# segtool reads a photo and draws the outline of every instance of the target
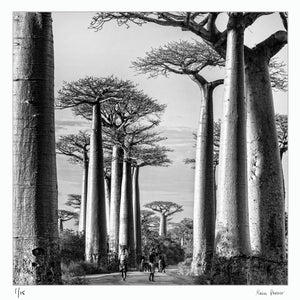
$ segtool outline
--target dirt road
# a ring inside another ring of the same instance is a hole
[[[148,278],[149,278],[149,272],[129,271],[127,275],[126,281],[122,281],[120,273],[116,273],[95,275],[89,275],[85,277],[86,284],[89,285],[193,285],[194,283],[193,278],[186,276],[177,274],[176,266],[170,266],[166,271],[166,273],[155,272],[154,282],[150,282]]]

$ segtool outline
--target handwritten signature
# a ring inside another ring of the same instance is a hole
[[[280,296],[284,295],[284,291],[276,291],[272,289],[268,290],[270,291],[260,290],[259,289],[256,291],[256,295],[259,296],[269,296],[267,295],[274,296]]]

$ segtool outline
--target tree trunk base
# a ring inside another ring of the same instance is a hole
[[[206,277],[211,275],[213,252],[208,252],[202,255],[198,255],[197,257],[194,257],[191,266],[191,274],[193,274],[195,276],[202,276],[202,275]]]
[[[257,257],[250,257],[250,268],[249,273],[250,275],[248,280],[250,285],[287,285],[288,277],[287,262],[282,262],[270,261]]]
[[[86,256],[86,260],[87,262],[96,264],[99,271],[101,271],[106,272],[108,269],[108,258],[107,254],[91,254]]]
[[[50,242],[46,240],[37,242],[33,240],[17,239],[15,241],[15,255],[14,262],[13,285],[57,285],[62,284],[61,279],[61,272],[58,242]]]
[[[287,262],[283,262],[269,261],[259,257],[235,256],[230,258],[220,257],[214,257],[211,272],[203,273],[199,275],[195,282],[196,284],[211,285],[287,285],[288,272],[287,271]]]
[[[218,285],[248,285],[249,265],[249,257],[240,255],[242,256],[234,256],[229,258],[223,257],[215,257],[213,261],[212,271],[211,276],[211,284]]]

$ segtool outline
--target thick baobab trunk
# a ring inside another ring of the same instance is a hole
[[[167,216],[163,213],[161,213],[160,216],[160,220],[159,235],[162,237],[166,237],[167,233]]]
[[[251,246],[253,255],[263,258],[276,261],[283,261],[285,257],[284,226],[284,199],[282,169],[279,152],[274,112],[272,93],[269,75],[268,60],[262,53],[247,56],[246,67],[247,101],[248,113],[247,129],[248,147],[248,186],[250,229],[250,234]]]
[[[246,128],[246,107],[244,81],[244,47],[243,43],[244,29],[242,18],[243,13],[235,13],[230,15],[227,39],[225,88],[223,106],[223,115],[220,141],[218,195],[217,201],[215,253],[214,266],[214,280],[216,284],[224,283],[231,284],[247,284],[248,269],[247,271],[248,262],[247,257],[250,251],[247,193]]]
[[[139,172],[140,166],[135,166],[133,172],[133,212],[134,230],[135,244],[135,248],[137,261],[139,264],[141,257],[142,253],[141,238],[141,229],[140,208],[140,200],[139,179]]]
[[[215,219],[214,185],[213,160],[213,106],[212,97],[213,89],[210,84],[205,84],[201,90],[202,94],[200,111],[199,124],[197,136],[196,157],[195,170],[194,193],[194,215],[193,238],[193,257],[192,268],[191,270],[194,275],[200,275],[205,273],[210,270],[214,247]]]
[[[119,241],[119,247],[126,247],[129,253],[129,257],[128,262],[130,267],[135,267],[136,263],[135,251],[134,246],[134,233],[133,214],[132,191],[131,163],[127,152],[124,153],[123,171],[121,192],[120,215]]]
[[[89,163],[88,186],[87,211],[86,216],[86,246],[85,250],[86,260],[90,262],[94,262],[98,264],[100,268],[106,268],[107,260],[107,237],[106,224],[105,201],[103,165],[103,157],[101,123],[101,115],[100,104],[99,102],[93,106],[92,127],[92,131],[90,139],[90,156]]]
[[[109,240],[110,250],[118,254],[119,240],[119,226],[120,208],[121,190],[122,176],[122,172],[123,150],[117,146],[113,146],[112,156],[111,177],[111,194],[110,215]]]
[[[242,22],[242,14],[238,13],[230,16],[227,40],[226,69],[225,86],[223,108],[223,115],[220,144],[218,196],[217,206],[216,227],[216,256],[221,257],[230,258],[235,256],[248,255],[250,250],[248,218],[247,188],[246,135],[246,108],[244,86],[244,59],[243,40],[244,30]]]
[[[13,283],[17,285],[54,284],[61,284],[61,278],[57,220],[58,222],[57,181],[55,147],[54,106],[54,69],[52,23],[51,13],[27,12],[15,12],[13,16],[14,26],[13,39],[13,53],[14,57],[13,68],[13,159],[14,166],[13,175],[13,182],[14,186],[13,193],[14,202],[13,213]]]
[[[83,169],[82,188],[81,202],[80,209],[80,214],[78,231],[81,233],[85,233],[86,227],[86,212],[87,198],[88,178],[88,159],[87,154],[85,151],[83,154]]]
[[[109,232],[110,220],[110,202],[111,184],[111,178],[108,176],[106,176],[105,179],[105,202],[106,216],[106,220],[107,232]]]

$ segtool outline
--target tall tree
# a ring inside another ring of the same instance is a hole
[[[123,165],[123,169],[121,193],[120,212],[119,242],[121,248],[125,246],[130,250],[129,261],[130,265],[135,266],[136,264],[135,240],[134,233],[133,201],[132,178],[132,148],[138,145],[153,145],[163,139],[157,133],[148,131],[159,124],[159,119],[150,119],[148,124],[138,124],[129,128],[127,128],[124,139],[124,143],[122,146],[124,152]]]
[[[102,143],[102,122],[101,105],[107,101],[120,100],[125,92],[128,85],[126,82],[113,77],[95,78],[91,76],[68,83],[66,81],[58,92],[57,107],[61,109],[66,108],[73,108],[74,114],[80,114],[82,109],[87,107],[92,108],[92,129],[90,139],[90,153],[88,183],[88,192],[86,218],[86,230],[85,234],[86,242],[86,249],[85,253],[87,262],[96,262],[100,268],[106,268],[107,260],[107,236],[106,221],[105,204],[103,152]]]
[[[177,204],[177,203],[166,201],[154,201],[143,205],[147,208],[159,213],[160,217],[160,222],[159,235],[163,237],[167,236],[167,218],[176,213],[183,211],[183,210],[182,206]]]
[[[167,157],[167,152],[170,152],[171,150],[167,148],[162,146],[157,145],[153,147],[144,147],[138,146],[133,148],[131,153],[132,157],[132,162],[133,170],[132,174],[133,204],[133,211],[134,231],[135,247],[137,262],[139,262],[142,254],[142,245],[141,226],[141,222],[140,215],[141,217],[140,206],[140,199],[139,176],[141,167],[150,166],[157,166],[166,167],[173,162]]]
[[[156,124],[156,120],[165,109],[165,105],[160,104],[156,101],[137,89],[135,85],[130,81],[119,81],[123,86],[119,95],[119,99],[112,99],[102,105],[101,114],[104,129],[109,135],[112,147],[111,185],[110,226],[109,239],[110,249],[117,253],[119,249],[119,220],[121,192],[121,184],[123,161],[124,136],[126,135],[126,129],[130,126],[137,125],[141,122]],[[75,114],[90,120],[92,115],[92,111],[90,105],[83,105],[77,106],[75,105],[72,109]],[[85,88],[85,92],[90,90],[90,88],[96,85],[94,78],[89,77],[84,82]],[[116,80],[113,76],[111,79]]]
[[[78,213],[69,211],[67,210],[58,210],[58,225],[60,233],[63,232],[64,228],[63,227],[63,223],[69,221],[73,219],[75,219],[75,224],[79,225],[78,224]]]
[[[246,147],[246,106],[244,82],[244,25],[242,13],[230,13],[227,31],[226,71],[222,123],[220,142],[219,169],[218,194],[216,224],[216,256],[228,258],[241,256],[250,254],[250,244],[248,214],[247,191]]]
[[[268,67],[270,59],[280,51],[287,43],[287,13],[279,12],[284,30],[279,30],[251,49],[244,45],[245,61],[245,73],[247,108],[248,115],[247,119],[248,167],[248,187],[251,245],[252,253],[266,260],[270,259],[281,262],[285,260],[284,237],[284,200],[282,186],[282,174],[276,134],[273,101]],[[102,29],[105,23],[115,20],[121,25],[137,24],[142,25],[148,22],[163,26],[177,27],[192,32],[201,38],[224,58],[226,57],[227,28],[221,33],[215,24],[220,13],[180,12],[176,13],[162,12],[98,12],[91,21],[90,28],[97,30]],[[259,18],[273,12],[251,12],[243,14],[243,23],[245,28],[249,27]],[[275,278],[273,283],[280,282]]]
[[[200,102],[200,106],[199,125],[197,134],[196,149],[195,171],[194,194],[194,248],[192,271],[195,274],[203,273],[206,270],[200,266],[210,264],[204,260],[211,260],[214,247],[215,213],[213,166],[213,92],[216,87],[223,83],[223,80],[216,80],[212,82],[207,81],[201,74],[206,67],[219,66],[224,66],[224,60],[213,50],[205,44],[196,41],[192,43],[181,41],[179,42],[173,42],[147,53],[145,58],[140,58],[132,65],[138,70],[144,73],[148,73],[153,77],[162,74],[166,76],[170,73],[188,75],[199,86],[201,95]]]
[[[86,211],[87,195],[88,175],[88,171],[89,159],[88,154],[90,143],[90,134],[85,131],[79,131],[79,134],[73,134],[62,136],[60,136],[58,141],[56,144],[56,148],[58,153],[68,156],[70,162],[75,164],[80,163],[83,168],[82,187],[81,202],[79,223],[78,232],[85,232],[86,222]]]
[[[56,284],[61,284],[61,277],[57,220],[57,181],[55,147],[54,107],[54,63],[52,25],[51,13],[45,12],[14,12],[13,17],[13,127],[13,159],[14,163],[13,176],[14,187],[13,192],[14,196],[13,223],[13,281],[15,285]]]

